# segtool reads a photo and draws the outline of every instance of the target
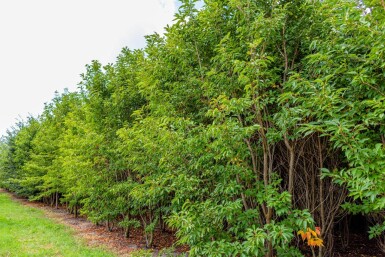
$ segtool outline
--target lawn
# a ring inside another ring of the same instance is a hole
[[[42,211],[31,207],[25,206],[17,202],[12,201],[9,195],[0,191],[0,257],[10,257],[53,256],[58,257],[77,256],[115,256],[101,249],[91,248],[87,247],[81,240],[75,237],[73,231],[63,225],[54,222],[45,217]]]

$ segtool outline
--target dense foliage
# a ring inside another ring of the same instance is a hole
[[[95,223],[106,222],[108,228],[122,227],[129,238],[131,228],[142,227],[147,246],[151,247],[154,229],[174,229],[180,243],[189,245],[191,256],[302,256],[306,250],[321,256],[333,256],[333,236],[338,233],[334,224],[345,217],[348,212],[365,214],[375,224],[369,234],[383,242],[385,227],[385,182],[385,118],[385,5],[383,1],[304,1],[206,0],[203,8],[198,11],[193,0],[183,0],[174,25],[166,28],[166,35],[147,35],[147,46],[140,50],[123,49],[115,63],[103,66],[97,60],[86,66],[79,92],[66,92],[57,95],[40,116],[19,124],[2,139],[0,155],[0,176],[1,186],[24,196],[56,205],[62,201],[76,216],[79,211]],[[298,235],[298,231],[305,239],[308,232],[308,248]]]

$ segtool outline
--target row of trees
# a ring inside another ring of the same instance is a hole
[[[122,227],[129,238],[131,228],[142,227],[147,246],[151,247],[154,229],[174,229],[180,243],[189,245],[191,256],[302,256],[306,250],[297,236],[298,231],[304,236],[314,256],[333,256],[334,237],[338,232],[334,224],[348,213],[363,213],[375,223],[369,235],[384,240],[385,220],[383,214],[385,207],[385,118],[385,4],[381,1],[307,1],[206,0],[203,8],[197,11],[193,0],[183,0],[174,25],[167,27],[165,36],[155,34],[146,37],[148,46],[140,50],[123,49],[114,64],[102,66],[97,60],[86,66],[78,92],[65,92],[56,96],[40,116],[20,123],[2,139],[0,151],[0,182],[3,187],[34,200],[41,200],[54,205],[65,202],[74,214],[82,213],[95,223],[105,222],[111,230],[114,226]],[[307,232],[315,233],[307,238]]]

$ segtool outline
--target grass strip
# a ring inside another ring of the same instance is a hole
[[[18,202],[12,201],[9,195],[0,191],[0,257],[26,257],[41,256],[69,257],[73,256],[79,257],[83,256],[92,257],[97,257],[101,256],[106,257],[114,255],[102,249],[88,247],[80,240],[74,236],[73,230],[61,224],[59,224],[45,217],[43,211],[32,207],[24,206]]]

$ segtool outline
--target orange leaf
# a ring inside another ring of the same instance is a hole
[[[308,240],[308,245],[312,247],[318,246],[319,247],[325,246],[323,244],[323,240],[319,238],[312,238]]]
[[[306,239],[306,235],[304,231],[300,230],[299,230],[297,234],[300,235],[301,235],[302,240],[304,241]]]
[[[315,231],[311,230],[310,231],[311,235],[315,237],[317,237],[317,233]]]
[[[311,232],[307,231],[309,232],[306,232],[306,236],[307,240],[310,240],[311,238]]]

